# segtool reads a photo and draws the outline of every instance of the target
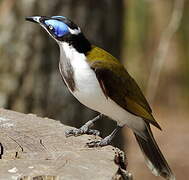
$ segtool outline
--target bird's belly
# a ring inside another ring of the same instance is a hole
[[[122,126],[126,124],[128,127],[136,129],[137,128],[138,130],[144,127],[144,124],[142,119],[128,112],[117,104],[112,100],[111,99],[106,97],[103,92],[98,81],[94,72],[94,71],[89,68],[84,68],[79,70],[75,70],[74,73],[76,88],[74,92],[71,93],[83,104],[91,109],[99,112],[109,117],[114,120],[118,123],[118,125]]]
[[[104,104],[107,100],[103,92],[102,91],[95,74],[91,69],[84,69],[79,72],[75,71],[74,72],[74,76],[76,87],[75,92],[74,90],[73,94],[81,103],[94,110],[96,110],[96,111],[101,109],[101,103],[103,103]]]

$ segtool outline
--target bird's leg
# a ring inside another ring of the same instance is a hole
[[[93,123],[102,117],[102,114],[101,114],[97,116],[91,120],[90,120],[83,125],[83,126],[78,129],[74,129],[68,130],[65,132],[66,137],[73,136],[79,136],[85,134],[95,135],[99,135],[101,133],[97,130],[91,129],[90,128],[95,124]]]
[[[113,139],[118,131],[123,127],[117,126],[115,130],[114,128],[114,131],[109,135],[103,139],[101,140],[96,141],[92,141],[88,143],[87,144],[88,147],[102,147],[110,144]]]

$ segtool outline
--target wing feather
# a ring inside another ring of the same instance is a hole
[[[116,61],[109,61],[108,64],[104,61],[100,61],[96,60],[98,61],[93,61],[90,65],[91,67],[94,71],[102,89],[105,95],[105,96],[110,98],[119,105],[126,110],[131,113],[144,119],[158,128],[161,129],[161,128],[154,118],[152,114],[152,111],[146,99],[142,93],[136,82],[134,80],[128,73],[122,65]]]

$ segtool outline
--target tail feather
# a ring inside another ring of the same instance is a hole
[[[139,145],[144,155],[147,165],[154,175],[159,176],[161,176],[168,180],[175,180],[175,177],[170,168],[168,164],[160,150],[154,138],[151,130],[149,125],[147,125],[146,128],[145,134],[146,138],[144,140],[142,137],[135,133],[134,134]]]

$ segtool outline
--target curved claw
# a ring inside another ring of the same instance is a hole
[[[109,145],[111,141],[107,138],[104,138],[104,139],[96,141],[92,141],[88,143],[87,142],[87,146],[90,148],[95,147],[101,147]]]
[[[100,141],[92,141],[86,144],[89,148],[98,147],[100,146],[100,142],[102,141],[98,140]]]
[[[65,136],[67,137],[74,136],[79,136],[85,134],[94,135],[99,136],[100,134],[101,133],[97,130],[90,129],[86,128],[84,129],[85,128],[82,128],[78,129],[74,129],[68,130],[65,132]]]
[[[65,133],[66,138],[67,137],[74,136],[78,136],[83,133],[80,129],[70,129],[72,130],[67,130]]]
[[[87,134],[92,135],[99,136],[100,135],[100,131],[93,129],[89,129],[87,133]]]

